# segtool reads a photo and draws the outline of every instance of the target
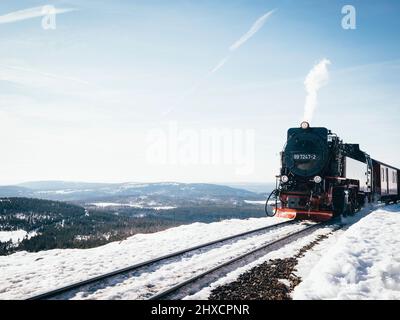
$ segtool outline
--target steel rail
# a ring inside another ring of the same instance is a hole
[[[257,253],[280,244],[284,245],[298,239],[299,236],[310,231],[319,227],[322,225],[326,225],[326,222],[321,222],[305,227],[305,228],[288,234],[278,239],[263,245],[250,251],[225,262],[192,277],[173,286],[150,297],[148,300],[161,300],[166,299],[188,285],[189,285],[204,277],[213,273],[218,270],[228,266]],[[274,251],[276,249],[272,249],[268,252]]]
[[[273,229],[287,225],[298,223],[296,220],[290,220],[267,226],[262,227],[226,237],[191,247],[158,257],[123,268],[88,279],[81,281],[43,293],[29,297],[25,300],[41,300],[50,299],[62,294],[78,289],[81,287],[98,282],[111,278],[115,276],[134,271],[171,258],[177,257],[186,253],[205,248],[216,244],[225,242],[233,239],[260,232]]]

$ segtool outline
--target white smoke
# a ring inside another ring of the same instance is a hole
[[[327,67],[331,62],[327,59],[322,59],[318,64],[314,66],[308,74],[304,82],[305,87],[307,94],[304,111],[303,121],[307,121],[309,122],[313,119],[314,112],[317,106],[317,96],[318,90],[327,84],[329,79],[329,73]]]

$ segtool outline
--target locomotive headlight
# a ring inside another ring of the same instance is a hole
[[[308,129],[310,126],[308,122],[307,121],[303,121],[301,124],[301,128],[304,129]]]
[[[315,183],[321,183],[322,182],[322,178],[319,176],[315,176],[313,180],[314,180]]]
[[[284,175],[282,176],[281,177],[281,181],[285,183],[289,181],[289,180],[288,176]]]

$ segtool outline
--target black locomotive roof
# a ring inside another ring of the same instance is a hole
[[[288,140],[293,136],[302,133],[310,133],[315,134],[326,140],[328,135],[328,129],[324,127],[310,127],[306,129],[298,128],[292,128],[288,129],[288,134],[287,138]]]

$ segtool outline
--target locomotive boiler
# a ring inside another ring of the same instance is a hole
[[[277,177],[277,188],[270,194],[265,207],[267,215],[296,219],[311,219],[321,221],[328,220],[335,216],[346,216],[355,213],[367,202],[381,201],[388,203],[400,200],[400,171],[394,167],[373,159],[356,144],[345,143],[335,134],[326,128],[320,127],[310,127],[309,123],[303,122],[299,128],[289,128],[287,135],[287,141],[281,156],[281,166],[280,173]]]

